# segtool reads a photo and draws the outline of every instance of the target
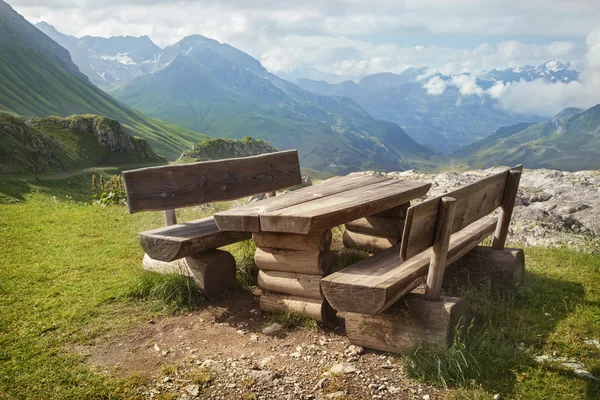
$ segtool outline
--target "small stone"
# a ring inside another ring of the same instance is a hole
[[[400,392],[401,390],[398,388],[394,386],[390,386],[389,388],[388,386],[388,390],[390,394],[396,394]]]
[[[339,363],[341,364],[336,364],[332,366],[329,372],[333,374],[350,374],[355,373],[358,371],[357,370],[352,364],[348,363]]]
[[[334,392],[326,395],[325,397],[330,399],[335,398],[344,397],[346,394],[346,392],[342,391],[337,391],[339,392]]]
[[[154,350],[158,352],[160,351],[160,348],[156,342],[154,345]]]
[[[200,392],[200,388],[199,385],[189,385],[185,387],[186,392],[193,396],[198,396]]]
[[[166,357],[169,353],[170,351],[168,350],[162,351],[162,356]]]
[[[226,366],[223,362],[217,361],[210,359],[208,359],[203,362],[202,362],[201,366],[205,368],[208,368],[216,372],[221,372],[225,370]]]
[[[258,335],[254,334],[253,333],[250,337],[250,341],[255,342],[259,340],[259,339]]]
[[[325,386],[329,381],[329,379],[327,378],[321,378],[316,384],[313,389],[313,391],[316,391],[325,387]]]
[[[386,386],[384,385],[380,385],[377,389],[377,391],[381,391],[386,390]]]
[[[372,383],[368,385],[368,388],[372,390],[375,390],[378,386],[377,384],[373,383]]]
[[[363,353],[364,352],[364,348],[360,346],[352,345],[351,344],[348,348],[348,351],[353,355],[359,355]]]
[[[283,333],[283,329],[284,329],[282,325],[278,323],[274,323],[262,329],[262,333],[267,336],[276,336],[282,333]]]
[[[249,372],[251,376],[256,379],[265,382],[271,382],[275,380],[280,377],[280,374],[274,371],[264,370],[253,370]]]
[[[493,396],[493,400],[499,400],[501,399],[501,395],[500,394],[496,394]]]
[[[428,394],[426,394],[422,396],[422,399],[425,400],[430,400],[430,395]]]
[[[292,358],[299,358],[301,357],[301,353],[297,352],[294,352],[289,355]]]
[[[168,383],[172,381],[172,379],[171,378],[167,376],[168,377],[163,378],[163,383]]]

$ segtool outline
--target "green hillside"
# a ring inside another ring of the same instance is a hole
[[[13,177],[14,175],[47,173],[101,166],[134,164],[163,163],[164,159],[156,155],[144,139],[129,135],[117,121],[103,117],[90,115],[78,115],[67,118],[49,117],[43,119],[18,117],[6,114],[0,116],[0,177]]]
[[[473,167],[482,168],[497,165],[513,165],[521,163],[530,168],[548,168],[571,171],[591,169],[600,169],[600,104],[585,111],[577,109],[566,109],[548,121],[535,124],[521,124],[500,129],[494,134],[454,153],[450,156],[455,160]]]
[[[351,99],[325,96],[306,91],[269,73],[258,62],[239,50],[201,37],[184,38],[186,55],[180,55],[161,71],[141,77],[112,93],[128,104],[152,116],[177,123],[187,128],[204,132],[210,135],[240,139],[248,135],[265,140],[280,149],[298,149],[302,164],[313,169],[335,173],[344,173],[362,169],[399,170],[432,166],[433,153],[410,138],[399,126],[389,122],[375,120]]]
[[[274,152],[279,150],[263,140],[257,140],[248,136],[241,140],[225,139],[218,138],[205,140],[194,145],[190,150],[184,151],[177,162],[193,162],[224,159],[251,156]]]
[[[155,150],[170,159],[174,159],[183,151],[206,136],[172,124],[148,117],[118,101],[91,84],[72,62],[67,51],[49,38],[19,15],[4,2],[0,0],[0,112],[37,117],[52,115],[65,117],[74,114],[99,114],[119,120],[136,134],[149,141]]]

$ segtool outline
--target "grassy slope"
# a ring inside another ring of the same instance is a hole
[[[95,113],[117,119],[136,134],[146,139],[158,153],[170,159],[176,159],[182,151],[207,136],[186,129],[173,124],[148,117],[116,100],[91,84],[72,75],[36,52],[7,45],[3,45],[0,51],[0,111],[8,112],[25,116],[34,116],[41,117],[49,115],[66,116],[73,114]]]
[[[110,152],[98,143],[97,138],[92,134],[63,127],[55,121],[56,117],[40,119],[34,127],[27,125],[22,118],[9,115],[0,115],[0,134],[3,138],[0,142],[0,175],[10,176],[15,174],[48,173],[60,171],[80,169],[99,166],[137,164],[148,164],[164,163],[164,159],[158,160],[150,160],[133,153]],[[34,149],[40,148],[40,143],[44,143],[43,147],[49,151],[38,152]],[[143,140],[138,138],[132,138],[133,144]]]
[[[28,184],[30,188],[43,190],[45,194],[29,192],[28,202],[14,205],[0,204],[0,238],[4,250],[0,259],[0,397],[37,399],[98,398],[135,398],[135,386],[143,377],[115,378],[92,369],[71,349],[99,337],[110,336],[150,318],[149,308],[124,298],[131,286],[142,274],[139,264],[142,254],[134,233],[163,224],[160,212],[129,215],[124,207],[99,208],[66,200],[67,194],[77,199],[85,198],[90,176],[78,176],[65,181],[38,181]],[[496,291],[483,287],[464,294],[473,305],[478,324],[472,334],[484,339],[483,351],[473,353],[481,373],[465,388],[448,391],[451,398],[488,399],[500,392],[503,398],[526,399],[591,399],[600,397],[600,383],[575,377],[572,373],[555,364],[539,365],[533,361],[533,355],[558,353],[581,361],[590,372],[600,376],[600,350],[583,342],[584,337],[600,339],[600,256],[573,252],[567,248],[554,250],[526,248],[527,275],[517,289]],[[198,216],[185,211],[178,216],[184,221]],[[48,194],[57,194],[58,201],[50,200]]]

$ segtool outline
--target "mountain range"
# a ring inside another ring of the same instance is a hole
[[[274,75],[263,68],[259,61],[229,45],[198,35],[188,36],[175,44],[160,50],[148,37],[126,37],[96,38],[87,36],[80,38],[64,35],[43,21],[36,26],[74,54],[74,60],[92,81],[143,112],[211,135],[241,138],[248,134],[267,139],[283,149],[289,146],[290,141],[273,139],[277,134],[261,133],[262,124],[249,123],[244,114],[254,114],[262,100],[260,92],[249,96],[252,105],[235,99],[235,107],[223,103],[245,94],[239,87],[240,82],[229,81],[230,77],[203,77],[208,90],[198,82],[193,82],[194,88],[216,96],[215,87],[222,83],[229,89],[235,87],[238,93],[230,94],[220,93],[217,98],[186,96],[184,101],[178,92],[169,92],[178,97],[176,111],[173,104],[157,104],[157,100],[141,92],[142,85],[165,84],[165,70],[176,70],[170,66],[179,57],[188,57],[198,63],[211,64],[210,57],[224,58],[230,62],[283,90],[287,96],[307,100],[307,94],[300,94],[299,88],[311,93],[311,102],[323,107],[323,101],[315,99],[315,94],[334,97],[346,97],[355,103],[352,107],[376,119],[391,122],[400,126],[412,139],[434,151],[448,154],[483,138],[500,127],[523,122],[539,122],[545,119],[539,116],[519,114],[503,110],[497,100],[484,93],[495,84],[542,79],[547,82],[570,82],[578,79],[578,72],[569,65],[551,60],[541,65],[499,70],[494,69],[472,77],[468,74],[448,75],[433,72],[426,67],[410,68],[398,74],[384,72],[361,77],[327,74],[313,68],[306,66],[281,76],[294,80],[295,88],[290,90],[292,83]],[[241,132],[241,126],[232,126],[230,118],[223,124],[219,113],[238,112],[247,130]],[[454,82],[472,78],[479,91],[477,95],[465,94]],[[433,95],[423,86],[432,78],[440,79],[445,86],[444,92]],[[197,73],[190,73],[191,62],[186,67],[188,81],[193,81]],[[347,165],[339,160],[330,162],[331,165]],[[213,54],[199,53],[202,49],[211,50]],[[254,89],[268,83],[253,83]],[[146,78],[143,83],[133,81],[137,78]],[[273,88],[266,88],[266,92],[272,93]],[[331,110],[325,107],[327,113],[334,115]],[[216,69],[224,66],[212,64]],[[330,120],[325,125],[334,126]],[[320,164],[318,168],[330,168]],[[159,74],[160,78],[148,77]]]
[[[91,83],[72,61],[68,51],[37,29],[16,12],[4,1],[0,0],[0,112],[32,117],[44,117],[51,115],[64,117],[74,114],[98,114],[118,120],[131,132],[148,140],[155,150],[165,157],[175,159],[185,149],[207,136],[170,123],[149,117],[110,96]]]
[[[450,157],[457,162],[466,164],[472,167],[485,168],[496,165],[514,165],[522,163],[529,168],[547,168],[571,171],[587,169],[600,169],[600,104],[589,109],[567,108],[549,120],[533,124],[523,123],[499,129],[493,134],[484,139],[453,153]]]

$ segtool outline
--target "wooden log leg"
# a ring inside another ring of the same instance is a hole
[[[437,301],[426,301],[423,294],[410,294],[379,315],[369,315],[345,312],[346,333],[351,343],[373,349],[403,354],[410,352],[416,346],[448,346],[452,344],[456,334],[463,334],[470,323],[471,317],[470,307],[464,300],[453,297],[442,297]]]
[[[446,268],[446,272],[444,278],[444,286],[448,286],[454,283],[466,283],[477,284],[485,279],[489,279],[494,285],[499,284],[505,286],[510,286],[520,281],[524,273],[525,258],[523,250],[506,248],[502,250],[495,250],[489,247],[478,246],[470,252]]]
[[[260,304],[263,311],[272,312],[284,312],[289,311],[307,315],[319,321],[329,320],[335,314],[321,293],[320,279],[331,272],[333,264],[333,255],[329,249],[332,238],[330,229],[305,235],[295,234],[261,233],[254,233],[253,238],[258,247],[255,256],[256,265],[259,269],[258,284],[261,289],[267,292],[261,296]]]
[[[284,313],[290,311],[294,313],[311,317],[320,322],[332,321],[336,314],[327,301],[323,299],[316,299],[286,295],[286,294],[271,293],[260,296],[260,306],[263,311],[270,312],[277,312]]]
[[[343,243],[346,248],[352,248],[365,251],[371,253],[376,253],[380,251],[388,249],[399,242],[399,238],[389,237],[382,237],[369,234],[365,234],[351,231],[347,228],[344,232],[343,237]]]
[[[208,297],[217,297],[235,288],[236,282],[236,265],[234,257],[228,252],[220,250],[212,250],[169,262],[165,262],[152,259],[148,255],[144,255],[142,265],[145,270],[162,273],[176,273],[191,277],[198,288]]]

